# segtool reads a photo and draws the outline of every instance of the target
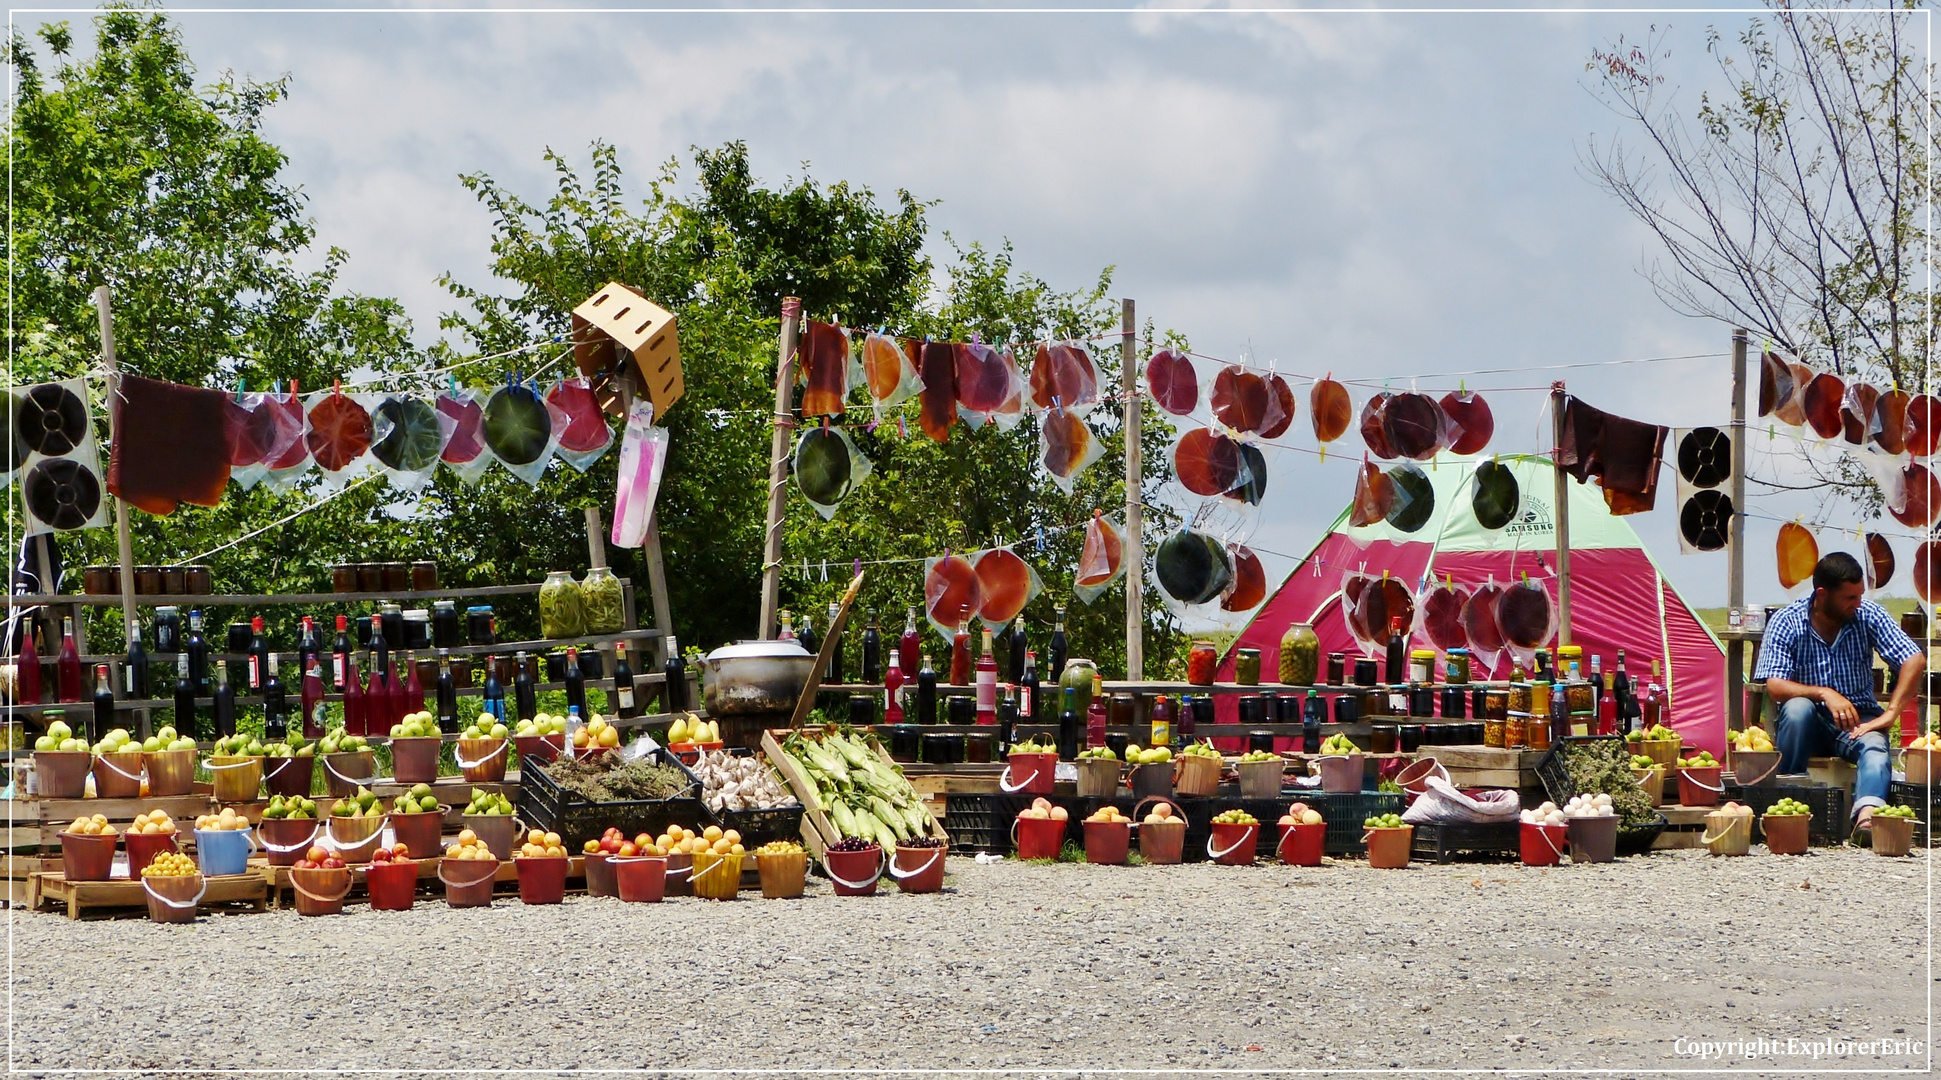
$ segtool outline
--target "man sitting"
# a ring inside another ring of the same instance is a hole
[[[1822,558],[1814,569],[1812,594],[1787,606],[1768,622],[1754,679],[1765,681],[1767,695],[1780,704],[1776,740],[1782,773],[1805,773],[1811,757],[1836,755],[1857,766],[1854,806],[1856,828],[1869,829],[1875,808],[1884,805],[1892,772],[1886,730],[1917,695],[1926,670],[1926,654],[1879,605],[1865,599],[1861,567],[1851,555],[1837,551]],[[1883,711],[1872,691],[1872,658],[1876,652],[1898,672],[1890,702]]]

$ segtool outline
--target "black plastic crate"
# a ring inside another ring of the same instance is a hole
[[[1482,823],[1441,823],[1415,824],[1412,836],[1412,856],[1442,864],[1450,863],[1460,853],[1516,857],[1520,856],[1520,821]]]
[[[1641,826],[1626,827],[1621,825],[1617,837],[1615,854],[1621,856],[1632,856],[1645,854],[1651,850],[1657,839],[1669,825],[1669,820],[1661,813],[1657,813],[1655,821]]]
[[[1402,794],[1367,791],[1348,793],[1329,793],[1314,791],[1285,791],[1281,799],[1269,800],[1215,799],[1212,814],[1235,808],[1245,809],[1267,826],[1272,826],[1294,802],[1301,802],[1322,814],[1327,827],[1324,840],[1324,851],[1329,854],[1359,854],[1365,850],[1363,821],[1372,816],[1402,812],[1405,798]]]
[[[597,839],[609,828],[617,828],[630,837],[639,833],[659,834],[672,824],[698,829],[708,822],[708,814],[700,798],[700,782],[670,752],[655,749],[647,755],[652,761],[679,769],[689,782],[685,794],[657,800],[588,801],[560,787],[541,766],[522,771],[517,805],[520,817],[530,826],[558,833],[568,850],[577,851],[588,839]]]
[[[1783,798],[1790,798],[1810,806],[1812,813],[1809,835],[1811,842],[1823,844],[1840,844],[1851,835],[1852,823],[1850,800],[1846,788],[1820,785],[1773,785],[1744,787],[1728,786],[1722,796],[1722,801],[1736,801],[1754,810],[1753,837],[1755,842],[1763,842],[1762,814]]]
[[[1039,796],[996,794],[950,794],[946,797],[943,824],[953,853],[970,854],[981,852],[1009,855],[1015,852],[1013,826],[1020,812],[1030,807]],[[1078,822],[1098,804],[1113,800],[1095,799],[1079,799],[1068,796],[1042,796],[1054,805],[1064,807],[1068,814],[1066,840],[1083,843],[1083,834]],[[1086,804],[1095,804],[1082,811]]]
[[[749,810],[707,810],[709,821],[725,830],[733,828],[742,838],[745,846],[750,849],[773,840],[799,840],[802,819],[805,813],[805,808],[798,803],[780,808]],[[757,755],[755,750],[744,748],[731,748],[726,752],[733,757],[748,757]],[[787,792],[788,785],[777,776],[776,782]]]

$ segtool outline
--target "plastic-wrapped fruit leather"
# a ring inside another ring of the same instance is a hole
[[[465,484],[475,484],[490,465],[494,457],[487,453],[483,438],[484,409],[482,396],[476,390],[461,388],[440,395],[435,404],[440,414],[452,423],[452,432],[441,452],[441,461],[455,472]]]
[[[440,414],[432,403],[402,395],[393,395],[380,402],[372,412],[372,436],[371,455],[387,472],[391,483],[405,490],[417,490],[427,484],[440,460],[444,444],[456,425],[451,419]]]
[[[1504,589],[1496,604],[1496,621],[1505,642],[1520,653],[1528,653],[1547,644],[1556,633],[1556,608],[1548,591],[1537,581],[1526,579]]]
[[[948,441],[950,428],[957,418],[956,368],[954,350],[949,343],[925,342],[921,351],[923,388],[920,393],[919,425],[922,431],[935,442]]]
[[[1268,476],[1265,456],[1258,447],[1250,443],[1240,443],[1238,448],[1240,456],[1240,476],[1235,486],[1224,493],[1228,497],[1236,499],[1249,505],[1259,505],[1264,497]]]
[[[1492,581],[1473,590],[1462,611],[1462,620],[1473,658],[1494,669],[1496,659],[1508,645],[1496,618],[1496,609],[1504,590]]]
[[[996,413],[1017,396],[1016,372],[1007,361],[1006,354],[989,346],[973,343],[959,343],[952,346],[953,351],[958,405],[962,414],[976,414],[980,422]]]
[[[1015,355],[1009,345],[995,350],[995,358],[992,362],[1001,366],[1009,385],[1009,390],[996,409],[990,412],[989,419],[996,423],[1000,430],[1011,431],[1025,416],[1024,401],[1025,381]]]
[[[1042,343],[1037,346],[1030,375],[1031,398],[1034,405],[1042,410],[1060,406],[1068,410],[1078,411],[1099,401],[1099,392],[1097,371],[1087,351],[1080,342]]]
[[[978,614],[983,605],[980,582],[973,563],[965,556],[948,555],[925,561],[925,597],[926,613],[931,625],[949,639],[961,621],[966,621]]]
[[[182,501],[205,506],[218,506],[230,474],[230,445],[225,436],[225,418],[229,400],[221,391],[189,387],[125,374],[119,382],[120,395],[110,403],[116,437],[111,449],[107,489],[148,514],[167,515]]]
[[[1840,436],[1843,429],[1842,408],[1846,392],[1845,383],[1838,377],[1827,372],[1813,376],[1806,384],[1800,395],[1801,408],[1807,425],[1824,440]]]
[[[1209,602],[1222,594],[1232,581],[1233,569],[1231,557],[1224,546],[1211,536],[1189,529],[1181,529],[1162,541],[1155,553],[1155,579],[1164,596],[1179,606],[1195,606]]]
[[[1388,478],[1395,497],[1384,519],[1390,526],[1403,533],[1415,533],[1422,529],[1429,521],[1435,510],[1434,486],[1425,473],[1415,464],[1401,464],[1388,469]]]
[[[1473,476],[1471,488],[1472,509],[1478,522],[1484,529],[1493,531],[1502,529],[1515,519],[1521,509],[1521,496],[1520,487],[1512,470],[1496,461],[1484,461],[1479,464]]]
[[[1396,501],[1396,493],[1390,477],[1377,466],[1365,459],[1357,475],[1357,483],[1352,501],[1349,521],[1350,527],[1365,527],[1386,520]]]
[[[1400,618],[1405,635],[1411,635],[1415,624],[1416,604],[1414,594],[1402,580],[1391,575],[1385,575],[1378,578],[1371,576],[1355,601],[1356,619],[1366,631],[1371,644],[1378,647],[1385,644],[1392,620]]]
[[[1787,367],[1792,380],[1793,393],[1777,403],[1773,414],[1779,421],[1792,426],[1802,426],[1806,423],[1804,393],[1815,374],[1805,364],[1789,363]]]
[[[806,386],[802,398],[801,412],[805,416],[839,415],[844,411],[850,367],[849,336],[840,326],[811,320],[800,351],[802,376]]]
[[[554,449],[557,434],[552,411],[534,390],[522,384],[496,388],[488,399],[484,412],[484,438],[486,445],[508,470],[530,483],[536,483]]]
[[[1891,545],[1885,537],[1878,533],[1868,533],[1865,537],[1865,547],[1868,558],[1865,564],[1868,569],[1867,588],[1871,591],[1885,587],[1892,580],[1896,567],[1895,556]]]
[[[1265,380],[1237,365],[1231,365],[1221,370],[1216,376],[1210,399],[1214,415],[1223,424],[1236,431],[1251,433],[1260,431],[1266,425],[1270,396]]]
[[[1366,652],[1373,651],[1372,635],[1361,621],[1360,599],[1374,578],[1357,571],[1348,571],[1343,577],[1341,592],[1341,607],[1345,627],[1354,641]]]
[[[1189,357],[1181,352],[1169,349],[1155,352],[1148,362],[1146,372],[1148,390],[1158,407],[1168,413],[1179,416],[1189,415],[1197,407],[1199,395],[1196,371]]]
[[[1798,392],[1791,366],[1771,352],[1763,352],[1760,361],[1760,382],[1758,416],[1763,417],[1774,414],[1794,400]]]
[[[863,367],[865,380],[879,423],[883,420],[887,409],[918,395],[924,385],[916,367],[920,356],[921,343],[911,339],[898,339],[882,334],[868,334],[865,339],[863,351]]]
[[[1000,629],[1014,619],[1042,589],[1042,582],[1034,570],[1010,549],[994,548],[979,553],[972,559],[979,586],[980,604],[977,614],[993,631]]]
[[[547,403],[556,413],[566,416],[566,422],[560,432],[555,453],[570,466],[582,473],[608,451],[615,437],[591,384],[582,376],[574,376],[558,382],[547,394]]]
[[[1385,391],[1372,396],[1365,402],[1360,415],[1359,428],[1365,443],[1370,451],[1377,457],[1386,460],[1396,457],[1397,453],[1389,442],[1384,419],[1385,406],[1394,396]]]
[[[1810,531],[1795,522],[1785,522],[1779,529],[1776,544],[1777,573],[1782,587],[1789,591],[1811,577],[1819,556],[1816,540]]]
[[[1193,494],[1209,497],[1217,496],[1234,489],[1241,481],[1240,443],[1225,435],[1202,428],[1195,428],[1182,435],[1173,452],[1175,475],[1181,485]]]
[[[1941,484],[1929,469],[1918,463],[1909,462],[1898,471],[1886,490],[1886,505],[1891,516],[1899,523],[1914,528],[1925,528],[1935,522],[1937,513],[1941,513]]]
[[[322,470],[329,473],[342,472],[367,455],[373,439],[372,420],[366,406],[351,396],[337,390],[315,395],[309,408],[305,441],[311,456]]]
[[[1264,439],[1277,439],[1286,432],[1294,420],[1297,410],[1296,400],[1291,387],[1284,378],[1271,372],[1266,378],[1269,395],[1268,418],[1259,433]]]
[[[1906,450],[1918,457],[1930,457],[1941,444],[1941,401],[1930,395],[1923,394],[1911,399],[1907,409],[1908,436]]]
[[[654,409],[649,399],[637,398],[630,406],[618,461],[615,501],[610,538],[616,546],[640,548],[646,538],[665,464],[669,434],[667,428],[653,426]]]
[[[1233,567],[1233,581],[1221,600],[1221,609],[1230,612],[1243,612],[1251,610],[1263,601],[1265,594],[1265,579],[1264,568],[1258,557],[1245,545],[1234,545],[1229,549]]]
[[[1876,401],[1874,415],[1869,431],[1870,437],[1878,448],[1890,455],[1897,455],[1906,452],[1908,435],[1908,414],[1909,396],[1903,391],[1893,389],[1881,393]]]
[[[293,412],[283,405],[279,397],[259,392],[226,397],[223,430],[227,442],[229,462],[233,468],[268,467],[268,463],[290,452],[303,439],[303,416],[300,410]]]
[[[1468,647],[1468,634],[1463,622],[1463,609],[1472,594],[1466,588],[1455,586],[1447,580],[1431,591],[1423,603],[1423,623],[1426,634],[1437,649],[1446,652],[1450,649]]]
[[[1325,444],[1339,439],[1345,434],[1354,417],[1352,401],[1345,387],[1330,377],[1325,377],[1314,384],[1310,391],[1310,418],[1316,442]]]
[[[872,473],[872,465],[855,445],[847,429],[814,427],[804,431],[798,439],[793,461],[793,470],[799,490],[824,520],[830,519],[842,501]]]
[[[1841,408],[1842,436],[1847,443],[1854,445],[1863,445],[1867,442],[1868,432],[1880,394],[1877,388],[1862,382],[1854,382],[1847,385]]]
[[[1124,534],[1121,528],[1107,521],[1097,511],[1087,524],[1081,554],[1074,577],[1073,593],[1082,602],[1090,604],[1124,573]]]
[[[1922,543],[1917,549],[1913,564],[1914,587],[1921,599],[1934,606],[1941,597],[1941,551],[1936,550],[1936,541],[1930,540]]]
[[[1479,453],[1487,447],[1494,434],[1493,414],[1487,402],[1481,395],[1465,390],[1446,394],[1439,402],[1447,426],[1448,448],[1453,454],[1466,455]]]
[[[1073,491],[1076,477],[1104,453],[1103,444],[1095,437],[1079,415],[1063,409],[1055,409],[1040,415],[1041,463],[1058,487],[1068,495]]]
[[[1430,459],[1445,447],[1444,416],[1434,399],[1420,393],[1404,393],[1392,396],[1383,406],[1382,417],[1385,444],[1393,451],[1392,455],[1421,461]]]

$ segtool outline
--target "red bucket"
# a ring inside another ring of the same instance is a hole
[[[1678,767],[1678,787],[1680,804],[1686,806],[1714,806],[1719,803],[1724,787],[1721,778],[1722,766],[1704,767]]]
[[[909,893],[935,893],[941,891],[945,874],[947,847],[926,848],[906,847],[898,845],[889,871],[901,892]]]
[[[1018,859],[1056,859],[1060,853],[1067,827],[1067,820],[1020,818],[1015,820],[1014,831]]]
[[[438,868],[438,877],[445,886],[448,905],[454,908],[490,906],[499,862],[495,860],[447,859],[442,860]]]
[[[304,857],[304,852],[322,836],[322,828],[317,820],[306,818],[265,819],[259,822],[257,829],[258,840],[267,856],[268,864],[275,866],[291,866]]]
[[[446,814],[449,808],[441,804],[437,810],[411,813],[391,813],[387,817],[397,843],[405,844],[412,859],[437,858],[442,852],[442,831]]]
[[[1207,856],[1221,865],[1238,866],[1252,865],[1256,859],[1260,824],[1238,824],[1214,822],[1212,826],[1207,846]]]
[[[109,879],[118,837],[114,834],[98,835],[87,835],[62,832],[60,836],[62,852],[64,878],[68,881],[105,881]]]
[[[1285,864],[1300,866],[1320,866],[1323,857],[1326,823],[1282,825],[1277,846],[1277,854]]]
[[[570,860],[564,857],[518,857],[513,860],[517,870],[520,898],[528,905],[557,904],[562,902]]]
[[[151,922],[169,924],[193,923],[196,919],[199,902],[206,891],[206,879],[199,875],[142,877],[137,873],[143,885]]]
[[[1130,845],[1131,822],[1107,821],[1085,821],[1084,825],[1086,861],[1093,864],[1110,865],[1126,864]]]
[[[1034,795],[1048,795],[1054,790],[1055,774],[1058,757],[1057,753],[1016,753],[1009,755],[1006,767],[999,780],[1000,789],[1006,793],[1020,793]]]
[[[173,853],[178,850],[176,833],[155,833],[149,834],[130,832],[123,838],[128,860],[129,876],[134,879],[140,879],[142,870],[152,863],[157,855],[164,853]]]
[[[514,736],[513,741],[522,764],[529,757],[536,763],[550,762],[557,759],[564,737],[559,735],[537,736]]]
[[[1528,866],[1553,866],[1559,863],[1562,853],[1567,847],[1568,825],[1552,825],[1521,822],[1520,827],[1520,853],[1522,864]]]
[[[824,857],[824,867],[831,879],[836,896],[865,896],[874,895],[883,870],[883,853],[880,847],[873,845],[861,851],[826,851]]]
[[[644,856],[640,857],[616,857],[612,861],[618,897],[625,903],[658,903],[663,899],[666,877],[667,861],[666,857]]]
[[[292,756],[285,758],[265,758],[263,777],[267,792],[270,796],[307,797],[311,794],[316,758]]]
[[[374,863],[364,869],[371,907],[376,910],[402,911],[412,908],[418,877],[418,864],[411,861]]]
[[[442,739],[436,736],[393,738],[389,744],[393,760],[394,781],[399,784],[431,783],[436,780]]]
[[[588,896],[614,897],[618,895],[615,866],[610,855],[603,853],[595,853],[584,856],[584,871],[587,884]]]

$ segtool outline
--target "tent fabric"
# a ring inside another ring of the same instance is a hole
[[[1364,655],[1347,628],[1340,595],[1345,573],[1397,576],[1419,590],[1448,576],[1458,585],[1509,584],[1528,576],[1556,596],[1553,468],[1547,458],[1527,456],[1496,458],[1513,470],[1523,494],[1523,509],[1507,527],[1494,532],[1482,529],[1469,505],[1469,481],[1482,459],[1443,456],[1428,470],[1437,501],[1431,528],[1405,535],[1384,523],[1350,528],[1346,511],[1259,609],[1222,660],[1217,678],[1231,681],[1234,649],[1259,648],[1263,673],[1276,671],[1280,638],[1294,622],[1312,623],[1323,654]],[[1609,511],[1597,486],[1570,483],[1572,642],[1603,661],[1607,674],[1615,667],[1617,650],[1624,649],[1632,680],[1647,682],[1655,659],[1670,698],[1668,722],[1692,745],[1722,755],[1725,750],[1724,649],[1662,573],[1629,525]],[[1220,722],[1236,722],[1237,698],[1224,694],[1215,701]],[[1511,661],[1505,654],[1490,674],[1507,679]],[[1433,647],[1419,628],[1409,647]]]

